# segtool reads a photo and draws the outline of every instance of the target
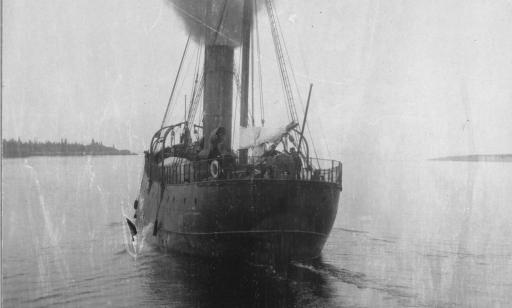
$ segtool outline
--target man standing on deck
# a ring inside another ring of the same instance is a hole
[[[296,151],[294,147],[291,147],[290,150],[290,154],[292,157],[294,162],[296,174],[297,179],[300,179],[300,175],[302,167],[302,162],[300,157],[299,152]]]

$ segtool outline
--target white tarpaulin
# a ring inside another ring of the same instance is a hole
[[[260,134],[262,127],[240,127],[239,148],[242,149],[246,149],[255,146],[255,144],[254,144],[258,138]]]
[[[272,143],[278,142],[280,138],[290,130],[296,126],[295,122],[288,125],[275,128],[263,127],[240,127],[240,136],[239,149],[245,149],[255,147],[267,142]]]

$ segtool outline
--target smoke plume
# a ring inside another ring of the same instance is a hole
[[[229,45],[234,47],[240,45],[241,40],[242,22],[244,0],[168,0],[170,4],[181,17],[187,31],[191,33],[192,37],[198,42],[202,39],[206,39],[207,44]]]

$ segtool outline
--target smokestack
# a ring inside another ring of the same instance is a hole
[[[231,149],[232,115],[233,90],[234,52],[234,48],[227,45],[207,45],[205,52],[205,59],[204,66],[205,78],[203,102],[203,109],[204,113],[203,122],[203,136],[207,139],[215,128],[221,126],[226,129],[226,133],[224,145],[227,149]]]

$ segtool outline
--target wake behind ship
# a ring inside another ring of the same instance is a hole
[[[277,16],[271,0],[265,0],[265,5],[272,31],[281,79],[286,98],[289,121],[278,128],[264,128],[263,111],[260,112],[262,127],[254,126],[255,77],[251,70],[255,65],[259,43],[255,37],[256,1],[249,0],[238,6],[221,5],[215,1],[206,1],[202,23],[204,35],[197,39],[196,70],[189,100],[185,100],[185,117],[183,121],[170,125],[165,124],[171,104],[176,101],[172,93],[161,127],[154,135],[145,157],[144,169],[139,196],[135,203],[135,222],[128,221],[134,234],[149,228],[153,239],[163,249],[194,255],[213,257],[232,257],[267,263],[279,260],[303,260],[319,257],[336,217],[342,181],[342,166],[340,162],[320,159],[310,154],[310,144],[307,140],[305,130],[312,86],[303,116],[299,119],[288,75],[287,64],[283,55],[283,41],[279,33]],[[234,22],[225,16],[239,12],[240,20],[234,26],[241,38],[235,40],[225,34],[230,32],[229,25]],[[186,44],[175,84],[179,81],[184,60],[189,55],[190,37]],[[234,123],[233,110],[238,108],[239,99],[239,128]],[[236,48],[241,56],[241,68],[237,70],[235,63]],[[238,129],[239,141],[235,152],[233,140],[234,129]],[[202,117],[197,117],[198,110],[202,107]],[[250,95],[253,108],[249,111]]]

